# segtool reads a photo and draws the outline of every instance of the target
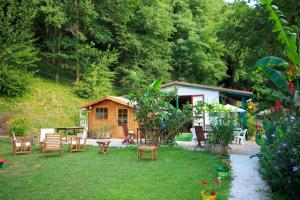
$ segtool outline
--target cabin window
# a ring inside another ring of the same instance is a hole
[[[108,119],[108,108],[96,108],[96,119],[100,120],[101,119]]]
[[[121,126],[123,124],[127,124],[128,122],[128,109],[118,109],[118,125]]]

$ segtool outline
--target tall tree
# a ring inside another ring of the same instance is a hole
[[[221,21],[219,30],[218,31],[218,37],[225,43],[226,51],[224,58],[228,67],[228,78],[222,82],[228,87],[234,87],[242,89],[250,89],[253,85],[262,84],[265,80],[261,74],[257,73],[249,74],[250,70],[254,65],[256,60],[268,54],[271,55],[280,55],[282,54],[275,36],[272,32],[272,24],[268,20],[266,15],[260,5],[252,7],[243,2],[235,2],[224,7],[221,14],[224,16]]]
[[[12,0],[8,1],[1,1],[0,6],[0,65],[2,66],[6,65],[12,68],[17,68],[27,70],[31,68],[36,66],[37,56],[37,49],[34,44],[34,35],[32,29],[33,19],[36,14],[35,8],[31,7],[31,1],[19,1]]]
[[[172,38],[174,42],[173,51],[173,62],[174,72],[173,74],[175,79],[190,81],[190,82],[203,83],[216,85],[220,81],[226,76],[226,66],[222,59],[223,51],[223,45],[221,41],[219,41],[215,34],[215,18],[222,5],[222,1],[214,2],[217,6],[211,6],[212,1],[204,0],[188,0],[190,1],[175,0],[173,2],[174,22],[174,26],[176,30]],[[211,8],[215,7],[215,9]]]

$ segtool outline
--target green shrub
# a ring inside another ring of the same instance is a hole
[[[254,136],[255,136],[256,132],[256,123],[255,116],[253,115],[249,112],[247,112],[247,135],[251,137]]]
[[[212,144],[223,144],[221,145],[227,146],[233,139],[233,133],[235,128],[237,124],[237,119],[234,113],[228,112],[211,112],[210,115],[210,120],[212,131],[209,139],[209,143]]]
[[[300,119],[296,117],[291,115],[287,116],[282,113],[277,113],[272,115],[272,118],[264,120],[263,125],[265,132],[265,138],[261,138],[258,142],[261,146],[261,156],[260,154],[261,166],[262,166],[260,171],[264,177],[269,183],[271,186],[273,191],[275,191],[295,197],[300,195],[299,191],[300,185],[300,134],[299,130],[300,124]],[[276,114],[279,114],[279,117],[276,117]]]
[[[30,82],[31,75],[27,73],[20,70],[18,70],[12,69],[6,66],[2,66],[1,68],[0,66],[0,94],[8,97],[12,97],[21,96],[28,90],[28,86]]]
[[[28,134],[29,128],[29,127],[25,118],[12,118],[12,119],[8,121],[8,124],[10,128],[9,127],[9,132],[11,136],[13,133],[14,132],[16,136],[26,136]]]

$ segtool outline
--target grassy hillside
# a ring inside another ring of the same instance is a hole
[[[79,106],[87,102],[87,100],[79,98],[73,94],[71,88],[68,86],[54,83],[50,81],[39,78],[33,78],[30,91],[25,96],[16,98],[8,98],[0,97],[0,112],[6,112],[10,113],[14,116],[27,118],[28,122],[32,128],[49,127],[72,126],[77,125],[79,118]]]

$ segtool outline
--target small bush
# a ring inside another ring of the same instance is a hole
[[[209,139],[209,143],[212,144],[221,144],[225,146],[227,146],[233,139],[233,133],[235,128],[237,124],[237,119],[234,113],[228,112],[211,112],[210,115],[210,121],[212,129],[212,132]]]
[[[25,118],[13,118],[11,119],[10,119],[7,123],[10,128],[9,131],[10,135],[14,134],[12,133],[14,132],[16,136],[26,136],[28,134],[29,128],[29,127]]]
[[[25,72],[18,70],[12,69],[6,66],[2,66],[4,67],[0,67],[0,94],[4,96],[11,97],[15,97],[24,95],[24,93],[28,90],[28,86],[30,82],[31,75]]]

